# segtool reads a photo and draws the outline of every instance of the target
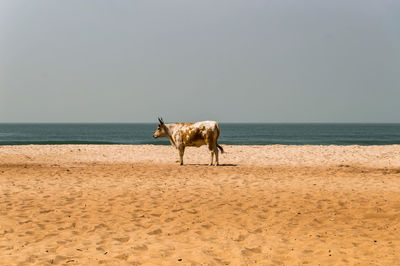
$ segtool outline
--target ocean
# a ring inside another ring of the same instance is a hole
[[[303,123],[298,124],[292,123],[220,123],[221,133],[218,143],[232,145],[269,145],[273,144],[292,145],[381,145],[400,144],[400,124],[336,124],[313,123],[309,124]],[[9,124],[1,123],[0,128],[0,145],[53,144],[142,144],[169,145],[169,141],[165,139],[153,139],[152,135],[156,128],[156,123],[115,123],[61,124]]]

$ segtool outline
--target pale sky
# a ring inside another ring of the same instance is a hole
[[[155,122],[156,116],[163,116],[165,121],[217,120],[223,122],[400,122],[400,1],[338,0],[331,1],[285,0],[259,1],[213,0],[189,1],[185,0],[135,1],[100,0],[82,1],[0,0],[0,122]]]

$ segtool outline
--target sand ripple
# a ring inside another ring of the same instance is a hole
[[[33,163],[9,163],[11,156],[24,156],[0,149],[6,162],[0,165],[0,265],[43,265],[52,264],[85,265],[101,264],[114,265],[241,265],[356,264],[395,265],[399,263],[400,240],[398,236],[400,215],[400,169],[393,167],[369,167],[349,164],[337,165],[326,165],[319,163],[312,165],[248,165],[225,162],[229,166],[211,167],[200,165],[178,166],[174,164],[143,162],[128,163],[120,162],[73,162],[66,159],[54,159],[52,155],[42,162],[37,158],[31,157]]]

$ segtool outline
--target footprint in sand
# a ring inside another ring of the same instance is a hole
[[[162,233],[162,230],[161,229],[157,229],[153,231],[146,233],[149,235],[157,235]]]
[[[199,212],[195,209],[191,209],[193,210],[187,210],[187,213],[193,214],[197,214]]]
[[[246,239],[247,237],[247,235],[245,235],[241,234],[233,238],[234,241],[240,242]]]
[[[57,255],[51,262],[51,264],[58,264],[65,261],[69,259],[70,258],[61,255]]]
[[[129,255],[127,254],[121,254],[114,257],[114,258],[126,261],[127,259],[128,261]]]
[[[140,251],[144,251],[148,250],[148,249],[147,245],[143,244],[144,245],[137,245],[132,248],[135,250]]]
[[[90,231],[89,232],[97,231],[95,230],[102,229],[107,229],[108,231],[109,227],[103,223],[97,225]]]
[[[96,250],[100,251],[102,253],[106,252],[105,251],[103,247],[101,245],[100,247],[96,247]]]
[[[124,243],[129,241],[130,237],[122,237],[118,238],[112,238],[115,240],[119,242],[120,242]]]
[[[304,254],[308,254],[313,253],[313,250],[303,250],[303,251]]]
[[[210,224],[202,224],[201,226],[204,228],[208,229],[212,227],[212,225]]]
[[[250,256],[254,254],[258,254],[262,252],[260,247],[256,247],[258,248],[246,248],[240,252],[245,256]]]

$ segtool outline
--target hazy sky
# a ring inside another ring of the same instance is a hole
[[[400,122],[400,1],[374,0],[315,0],[237,1],[233,0],[165,1],[114,1],[106,0],[80,1],[0,0],[0,122],[153,122],[159,114],[167,121],[191,121],[208,119],[229,122]]]

